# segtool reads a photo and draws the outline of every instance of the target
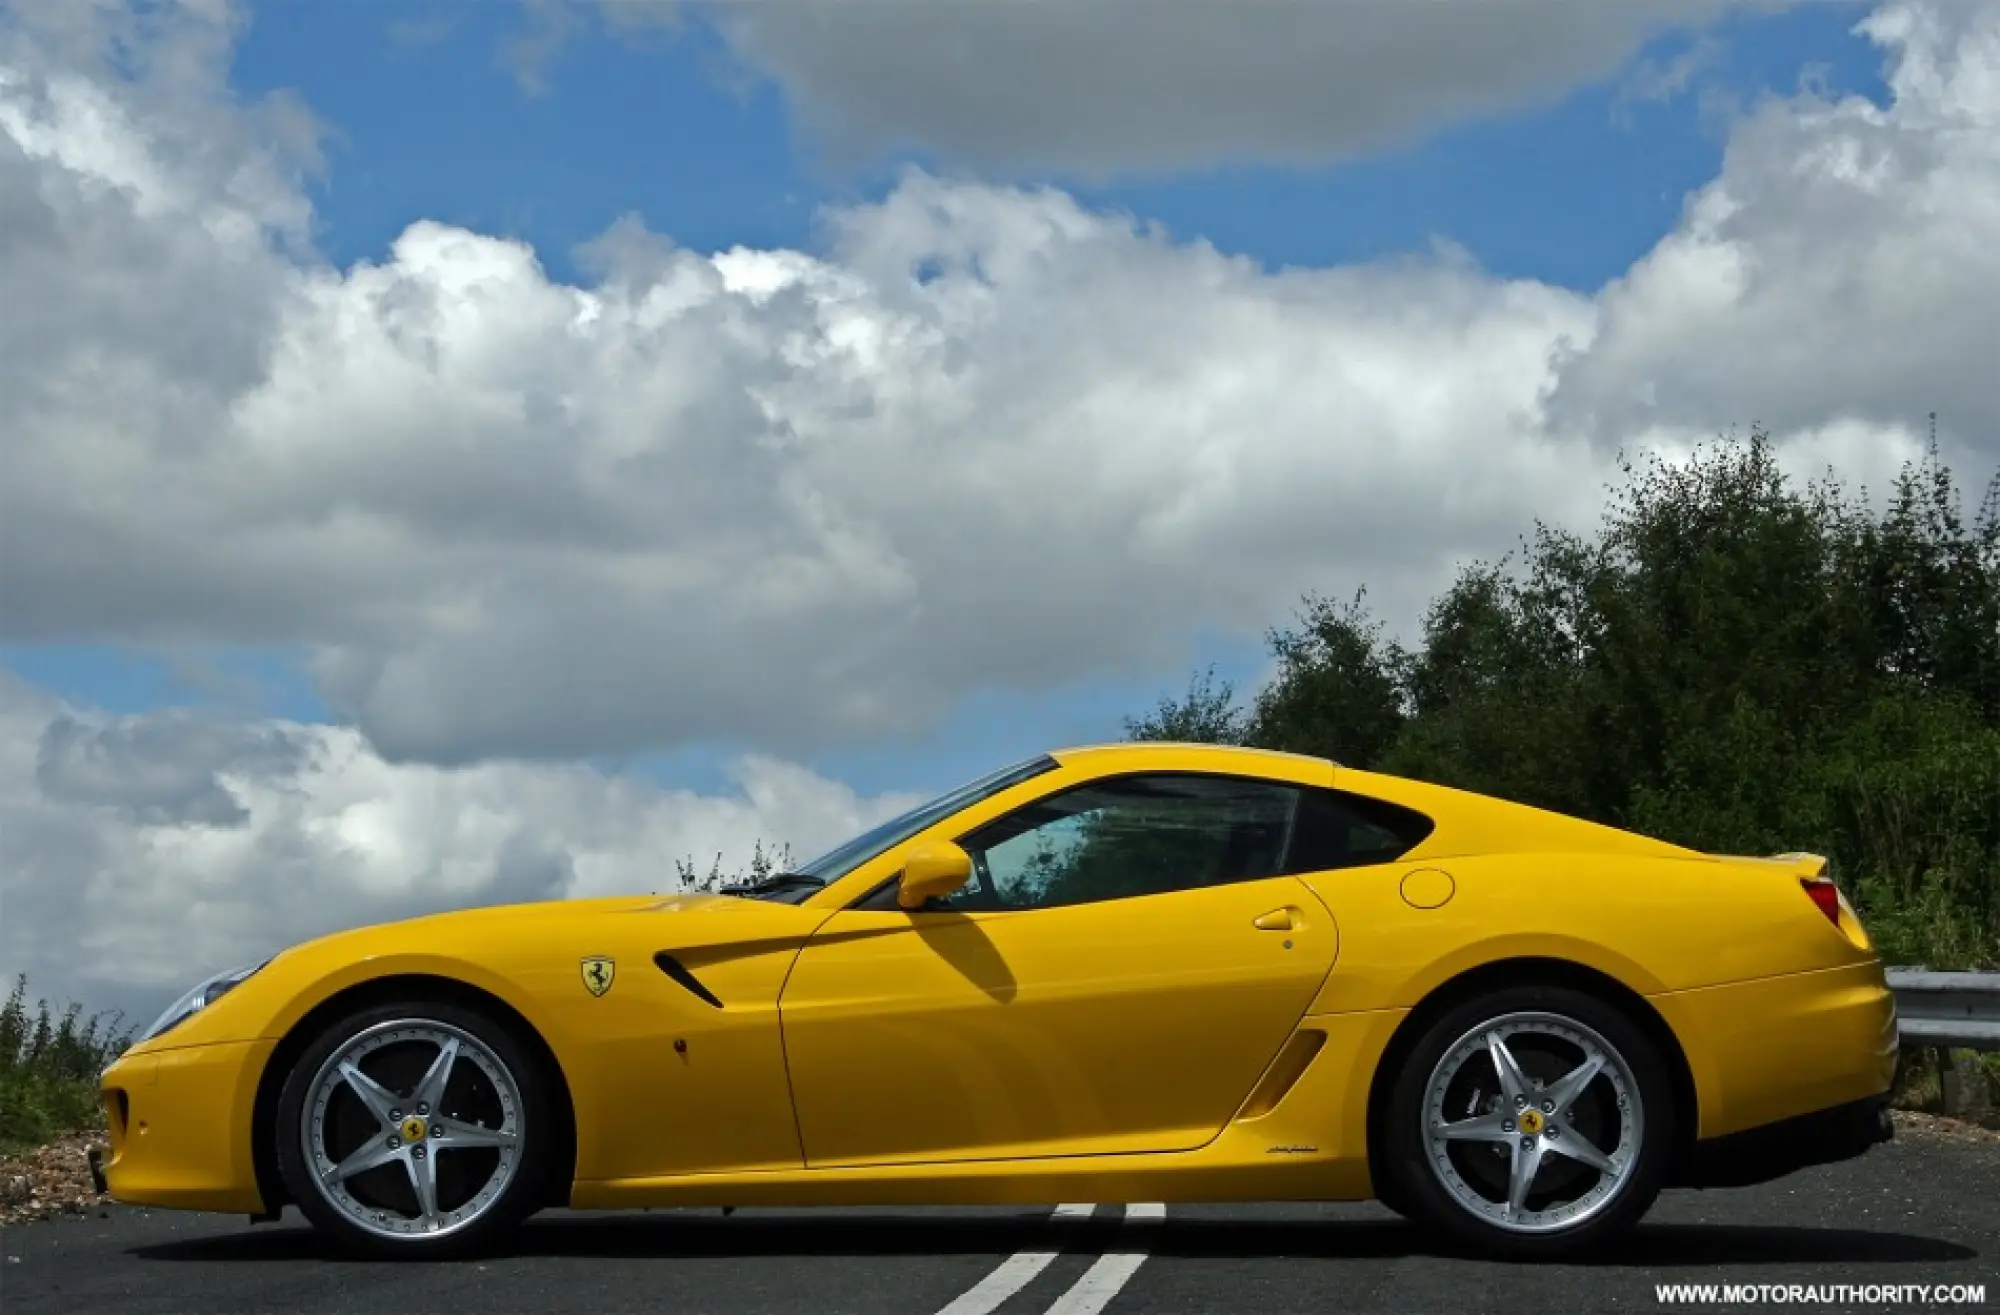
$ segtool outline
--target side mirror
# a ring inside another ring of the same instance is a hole
[[[911,852],[904,865],[900,878],[897,898],[899,906],[905,910],[921,909],[930,899],[949,895],[959,889],[973,875],[970,855],[956,843],[942,841],[924,845]]]

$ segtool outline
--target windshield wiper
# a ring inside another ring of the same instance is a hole
[[[755,882],[743,883],[721,887],[717,893],[747,897],[759,897],[787,890],[803,888],[821,889],[826,883],[822,878],[800,873],[775,873]]]

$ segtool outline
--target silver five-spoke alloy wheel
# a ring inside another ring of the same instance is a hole
[[[1639,1084],[1628,1061],[1597,1031],[1571,1018],[1548,1012],[1513,1012],[1489,1019],[1461,1035],[1436,1063],[1424,1087],[1421,1125],[1428,1164],[1452,1202],[1481,1221],[1513,1234],[1540,1234],[1573,1228],[1608,1208],[1632,1180],[1645,1137],[1645,1111]]]
[[[471,1032],[435,1019],[398,1019],[375,1024],[347,1039],[323,1060],[306,1089],[298,1132],[311,1184],[354,1227],[377,1239],[437,1238],[467,1228],[489,1212],[505,1193],[522,1163],[523,1107],[519,1082],[498,1055]]]

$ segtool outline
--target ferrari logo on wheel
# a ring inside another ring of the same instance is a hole
[[[611,988],[616,972],[614,959],[604,956],[589,956],[581,960],[581,970],[584,987],[594,996],[601,997]]]

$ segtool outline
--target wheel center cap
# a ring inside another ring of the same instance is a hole
[[[416,1116],[411,1116],[405,1120],[401,1126],[401,1134],[406,1142],[413,1143],[422,1141],[428,1130],[426,1119]]]
[[[1530,1108],[1522,1111],[1518,1118],[1518,1123],[1522,1132],[1529,1135],[1537,1135],[1542,1132],[1545,1122],[1544,1117],[1540,1111]]]

